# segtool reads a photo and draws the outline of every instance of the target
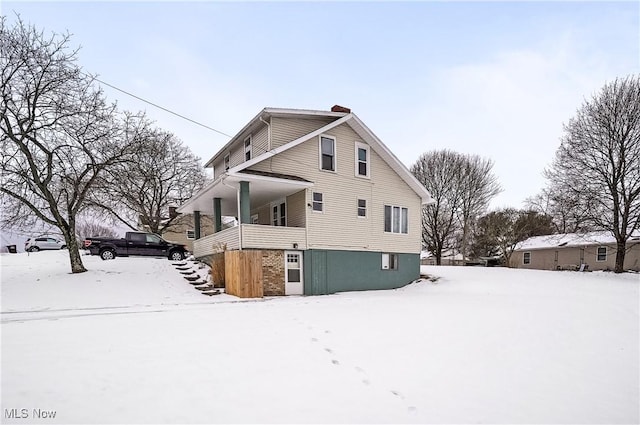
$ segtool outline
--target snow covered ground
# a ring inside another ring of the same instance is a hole
[[[640,419],[639,321],[640,276],[632,275],[458,267],[424,267],[425,271],[440,278],[436,283],[425,280],[397,290],[346,293],[324,296],[241,300],[225,294],[207,298],[192,287],[166,259],[120,258],[105,263],[96,257],[83,257],[90,272],[70,276],[66,251],[0,255],[2,282],[1,414],[3,423],[544,423],[638,423]],[[55,412],[55,418],[37,418],[45,412]]]

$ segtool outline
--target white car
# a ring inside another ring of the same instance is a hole
[[[25,251],[30,252],[36,252],[42,250],[58,250],[66,248],[66,244],[63,242],[51,237],[40,237],[36,238],[29,238],[25,243]]]

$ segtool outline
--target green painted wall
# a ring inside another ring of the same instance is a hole
[[[420,267],[419,260],[419,254],[398,254],[398,270],[381,270],[381,252],[375,252],[322,250],[306,250],[304,254],[304,295],[316,295],[347,291],[389,289],[401,287],[419,278]]]

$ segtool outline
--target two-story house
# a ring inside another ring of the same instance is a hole
[[[198,258],[209,258],[226,246],[226,270],[227,292],[239,294],[238,285],[254,285],[250,296],[300,294],[328,294],[342,291],[398,288],[419,278],[422,206],[431,201],[430,194],[370,129],[351,110],[336,105],[329,111],[264,108],[205,164],[214,169],[214,180],[178,209],[182,213],[193,213],[197,224],[193,254]],[[201,238],[197,229],[200,213],[212,214],[214,218],[214,234]],[[240,225],[222,231],[222,216],[236,216]],[[243,260],[236,250],[251,256]]]

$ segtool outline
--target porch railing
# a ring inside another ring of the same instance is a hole
[[[288,249],[303,250],[307,249],[306,228],[247,224],[242,224],[202,238],[194,241],[194,256],[197,258],[213,254],[221,251],[223,245],[226,244],[226,250],[236,250],[240,248],[240,236],[242,236],[242,249],[264,249],[283,250]]]

